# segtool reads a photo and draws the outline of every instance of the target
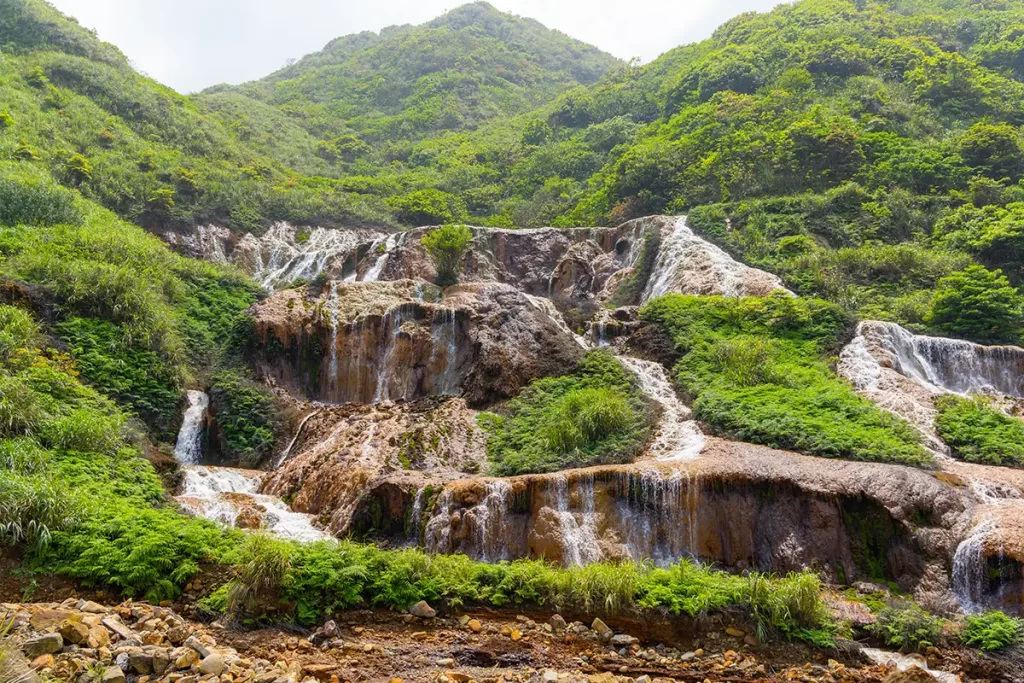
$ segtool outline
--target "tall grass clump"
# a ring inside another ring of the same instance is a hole
[[[535,472],[548,472],[575,467],[630,461],[643,445],[650,426],[650,415],[640,392],[633,387],[630,377],[615,358],[606,352],[593,352],[584,357],[573,375],[536,380],[497,414],[481,414],[481,424],[489,432],[488,455],[492,475],[507,476]]]
[[[230,585],[227,598],[227,607],[232,612],[241,614],[250,613],[256,609],[260,601],[275,597],[275,593],[280,587],[290,566],[290,560],[293,548],[286,542],[276,539],[265,532],[260,531],[247,536],[238,551],[240,560],[235,564],[236,574]]]

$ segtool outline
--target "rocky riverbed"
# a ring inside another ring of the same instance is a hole
[[[411,606],[408,612],[356,611],[343,614],[312,631],[270,627],[247,631],[237,624],[202,623],[203,612],[192,605],[161,606],[129,601],[110,606],[72,596],[60,603],[6,603],[1,606],[14,620],[9,639],[27,681],[74,681],[81,683],[297,683],[356,681],[540,682],[599,683],[689,681],[772,681],[913,683],[936,680],[1020,680],[972,654],[931,648],[925,657],[892,657],[890,662],[874,663],[857,643],[850,642],[830,653],[786,643],[761,644],[748,625],[725,615],[694,622],[682,621],[575,620],[553,613],[475,612],[440,614],[424,602]]]

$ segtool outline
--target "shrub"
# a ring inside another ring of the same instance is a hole
[[[23,310],[10,306],[0,305],[0,363],[6,363],[19,348],[33,347],[39,334],[38,328],[31,316]]]
[[[463,225],[447,225],[431,231],[421,239],[421,243],[431,258],[433,262],[437,275],[435,282],[440,286],[449,286],[457,283],[463,257],[469,248],[473,238],[472,230]]]
[[[888,646],[896,648],[904,652],[919,651],[936,644],[941,635],[944,620],[932,616],[913,603],[888,606],[876,614],[876,621],[870,628],[871,633]]]
[[[1024,633],[1024,624],[1021,620],[1009,617],[1004,612],[993,611],[975,616],[967,616],[966,625],[961,634],[961,638],[965,645],[987,651],[994,651],[1019,643]]]
[[[675,369],[679,384],[694,400],[695,417],[709,424],[714,431],[730,438],[822,456],[921,465],[931,460],[920,444],[920,434],[904,421],[880,409],[856,393],[827,366],[822,357],[826,351],[835,348],[850,322],[840,309],[823,301],[782,296],[740,299],[670,295],[651,302],[640,314],[644,319],[664,325],[683,354]]]
[[[0,177],[0,225],[14,226],[23,224],[37,226],[63,224],[81,224],[82,216],[75,203],[75,197],[72,192],[41,179],[29,176],[4,175]]]
[[[966,398],[951,395],[939,397],[936,401],[938,412],[935,422],[937,433],[952,449],[953,455],[967,461],[992,465],[1024,466],[1024,420],[1007,415],[994,405],[991,399],[984,397]]]
[[[275,598],[289,568],[293,548],[289,543],[272,537],[263,531],[247,535],[239,550],[239,561],[236,565],[236,574],[229,588],[226,605],[229,612],[237,614],[248,614],[256,610],[261,600]]]
[[[585,357],[573,375],[537,380],[511,401],[500,414],[481,414],[480,422],[489,433],[488,452],[492,473],[504,477],[533,472],[548,472],[568,468],[615,462],[626,462],[633,458],[643,444],[649,428],[647,410],[640,395],[632,386],[629,376],[614,357],[604,352],[592,352]]]
[[[939,331],[985,343],[1015,342],[1020,339],[1021,326],[1024,321],[1024,299],[999,270],[991,271],[981,266],[974,265],[939,280],[933,300],[925,321]]]
[[[394,210],[399,220],[409,225],[416,226],[447,224],[465,219],[467,213],[465,203],[455,196],[443,191],[432,189],[425,189],[392,198],[388,202]]]

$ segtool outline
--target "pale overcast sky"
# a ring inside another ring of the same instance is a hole
[[[77,18],[82,25],[98,30],[99,37],[118,46],[141,71],[181,92],[193,92],[218,83],[239,83],[256,79],[284,66],[287,60],[320,50],[332,38],[365,30],[377,31],[392,24],[423,23],[463,3],[456,0],[177,0],[173,2],[146,0],[49,0],[63,12]],[[705,38],[722,22],[746,10],[766,11],[779,4],[777,0],[491,0],[497,8],[536,20],[624,59],[639,57],[645,62],[676,46]]]

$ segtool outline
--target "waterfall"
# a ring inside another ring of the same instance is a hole
[[[409,520],[408,537],[409,544],[414,547],[420,543],[420,534],[423,524],[423,517],[426,492],[426,488],[418,488],[415,494]]]
[[[683,557],[698,558],[698,530],[699,478],[691,479],[690,473],[675,471],[667,477],[657,469],[628,473],[625,483],[625,498],[619,503],[623,541],[633,559],[650,559],[660,566],[669,565]]]
[[[581,566],[599,561],[601,557],[601,551],[598,542],[597,525],[594,496],[594,480],[592,475],[581,475],[576,484],[581,511],[577,513],[572,511],[568,480],[565,475],[559,475],[553,478],[554,494],[554,508],[560,525],[563,547],[563,562],[570,566]]]
[[[506,527],[506,512],[509,511],[512,491],[509,482],[502,480],[492,480],[487,483],[485,499],[473,509],[477,531],[477,539],[480,561],[492,563],[512,559],[509,555],[505,537]]]
[[[195,465],[202,461],[202,433],[203,425],[209,405],[209,398],[206,393],[198,391],[187,391],[189,405],[184,414],[183,421],[177,439],[175,447],[175,458],[181,463],[187,465]]]
[[[330,295],[328,301],[328,307],[330,331],[329,372],[328,385],[332,395],[336,394],[338,389],[338,343],[340,308],[339,288],[341,284],[336,281],[332,281],[330,289]]]
[[[416,387],[403,387],[402,394],[396,397],[392,395],[390,386],[398,366],[398,360],[397,356],[401,329],[404,322],[406,309],[404,305],[400,305],[386,312],[383,318],[381,327],[384,334],[380,340],[380,348],[377,361],[377,376],[373,402],[378,403],[392,400],[408,398],[409,390]]]
[[[333,268],[336,276],[340,277],[346,261],[356,256],[363,235],[351,230],[316,228],[310,231],[303,242],[298,239],[296,228],[286,223],[278,223],[271,227],[258,241],[258,248],[261,253],[254,276],[268,291],[279,285],[286,285],[294,280],[303,279],[310,280]]]
[[[391,234],[384,241],[384,250],[378,257],[371,268],[367,271],[362,279],[365,282],[374,282],[378,281],[393,252],[404,243],[407,233]],[[370,251],[380,248],[380,241],[376,241]]]
[[[984,346],[961,340],[915,335],[893,322],[864,321],[858,326],[856,338],[844,350],[841,357],[849,380],[860,390],[877,390],[883,367],[890,368],[932,392],[965,394],[997,392],[1020,398],[1024,396],[1024,349],[1010,346]]]
[[[433,393],[439,395],[459,395],[459,378],[456,370],[458,343],[457,310],[444,308],[435,311],[432,326],[432,360],[442,352],[444,356],[444,367],[435,383]]]
[[[449,553],[453,551],[451,537],[452,513],[452,507],[454,500],[453,492],[446,488],[440,494],[435,505],[435,511],[426,524],[424,535],[424,550],[429,553]]]
[[[986,548],[989,536],[995,527],[994,519],[986,518],[974,528],[969,536],[958,546],[953,559],[953,590],[963,610],[968,613],[977,613],[985,610],[985,595],[987,591],[989,566]]]
[[[676,219],[669,235],[664,237],[654,266],[641,300],[643,304],[654,298],[673,292],[696,294],[718,294],[731,297],[751,295],[765,295],[775,290],[793,294],[784,288],[778,277],[740,263],[719,247],[697,236],[687,225],[687,217],[681,216]],[[630,265],[634,266],[642,250],[637,250],[631,255],[634,260]],[[634,238],[638,242],[642,242],[642,233]]]
[[[328,538],[327,534],[315,528],[309,516],[294,512],[279,498],[256,493],[260,472],[213,467],[192,466],[185,468],[183,493],[175,499],[187,510],[194,515],[217,521],[228,526],[235,526],[240,517],[250,510],[258,513],[264,526],[275,535],[301,541],[314,541]]]
[[[662,406],[663,412],[658,434],[648,451],[654,459],[661,461],[683,461],[695,459],[703,449],[706,443],[706,438],[691,417],[691,411],[679,399],[667,376],[664,367],[658,363],[631,357],[623,356],[618,359],[638,380],[642,391],[653,400]]]

